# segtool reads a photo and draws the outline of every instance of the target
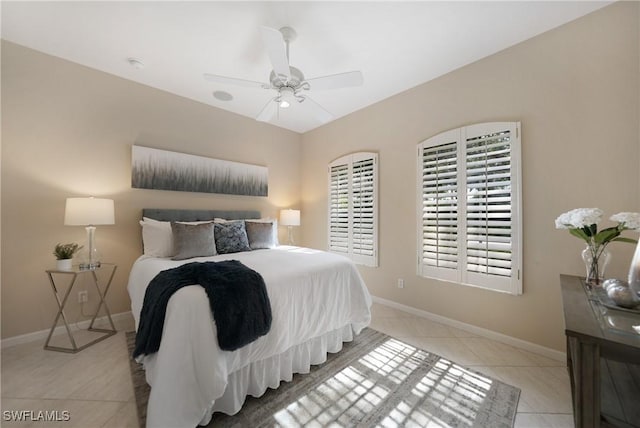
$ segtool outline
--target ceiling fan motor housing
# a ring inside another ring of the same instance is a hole
[[[284,81],[273,70],[270,74],[270,82],[273,88],[278,90],[283,87],[289,87],[295,91],[296,91],[302,88],[304,80],[304,76],[302,72],[298,69],[290,65],[290,74],[291,76],[288,80]]]

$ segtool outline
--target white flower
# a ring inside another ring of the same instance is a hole
[[[557,229],[566,229],[581,228],[599,223],[603,215],[603,211],[597,208],[578,208],[562,214],[554,221]]]
[[[610,220],[618,222],[623,224],[624,228],[634,230],[640,230],[640,213],[630,212],[621,212],[610,217]]]

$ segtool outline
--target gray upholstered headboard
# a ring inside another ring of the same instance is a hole
[[[201,210],[179,209],[169,209],[145,208],[142,212],[142,216],[161,221],[200,221],[213,220],[214,218],[235,219],[256,219],[260,218],[260,212],[252,210],[241,210],[237,211],[227,210]]]

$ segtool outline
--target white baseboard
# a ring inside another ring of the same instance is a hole
[[[2,340],[0,345],[2,349],[39,340],[45,340],[49,333],[50,329],[43,330],[7,338]],[[133,318],[131,311],[121,313],[113,314],[111,316],[114,323],[120,320],[128,317]],[[85,329],[89,327],[90,323],[90,320],[85,320],[77,323],[71,323],[70,326],[76,326],[81,329]],[[53,335],[58,335],[67,332],[63,324],[55,328]],[[106,321],[107,320],[106,316],[96,318],[96,322]]]
[[[371,296],[374,302],[400,310],[421,317],[443,324],[473,333],[480,336],[544,356],[551,359],[559,361],[566,361],[566,354],[563,352],[496,332],[435,314],[408,306],[389,300],[375,296]]]
[[[566,361],[566,353],[549,348],[500,333],[455,320],[425,311],[382,298],[375,296],[371,296],[374,302],[387,306],[424,318],[470,332],[474,334],[516,347],[559,361]],[[47,329],[35,332],[3,339],[0,344],[1,348],[5,348],[25,343],[46,339],[50,329]],[[128,311],[111,315],[114,322],[126,318],[132,317],[132,313]],[[55,336],[67,332],[62,324],[53,331]],[[91,320],[86,320],[77,323],[78,328],[87,328]],[[96,321],[104,321],[107,317],[101,317]]]

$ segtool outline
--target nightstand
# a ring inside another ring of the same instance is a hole
[[[58,305],[59,309],[52,326],[43,349],[71,353],[76,353],[117,333],[108,307],[105,299],[117,268],[116,264],[106,263],[102,263],[100,267],[93,269],[82,270],[75,266],[70,270],[46,270],[52,288]],[[89,276],[94,284],[100,299],[98,305],[89,325],[88,331],[102,333],[99,337],[78,347],[64,312],[65,308],[77,279],[83,276]],[[49,345],[51,339],[60,319],[61,317],[72,346],[70,348],[58,346]],[[94,324],[102,307],[110,324],[111,329],[94,328]],[[101,287],[99,276],[97,272],[104,271],[104,277],[108,276],[108,281]],[[63,278],[67,278],[69,284],[64,292],[60,287],[60,283]]]

